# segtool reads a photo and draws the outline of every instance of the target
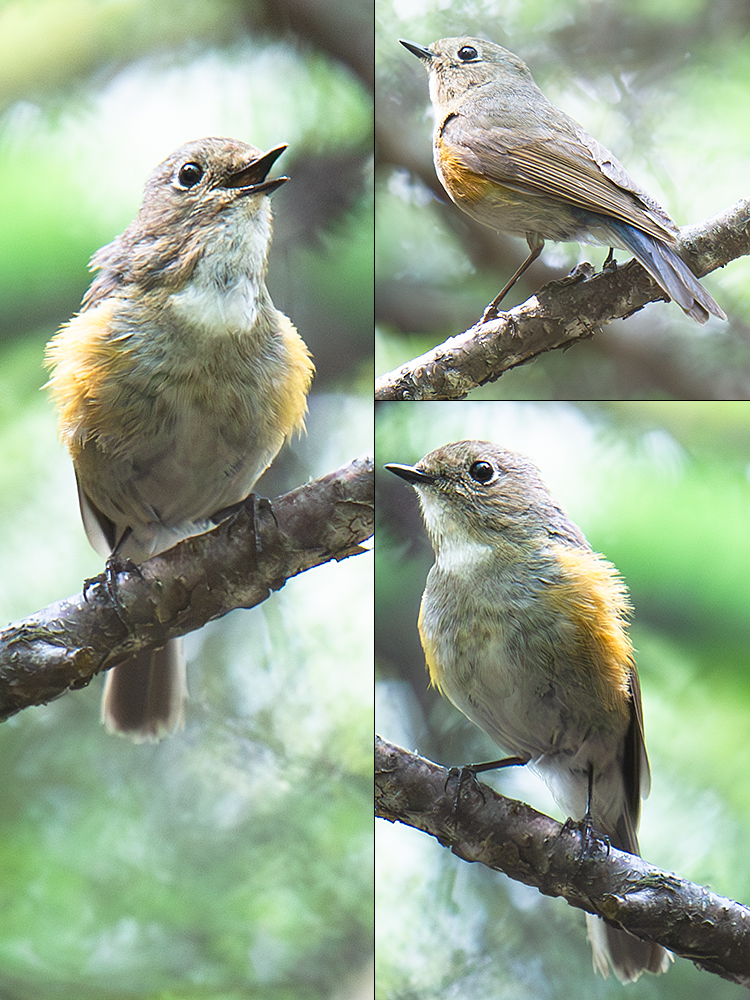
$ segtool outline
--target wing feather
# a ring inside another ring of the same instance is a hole
[[[455,113],[444,122],[443,135],[449,140],[452,155],[467,169],[523,194],[540,197],[554,197],[580,208],[614,217],[672,245],[676,243],[677,228],[665,211],[634,183],[623,167],[604,147],[570,120],[568,128],[554,135],[539,134],[527,139],[519,139],[518,129],[486,122],[480,127],[471,127],[472,143],[470,148],[460,139],[466,127]]]

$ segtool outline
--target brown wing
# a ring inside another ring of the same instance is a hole
[[[452,152],[467,169],[526,194],[555,197],[581,208],[613,216],[671,244],[676,243],[677,228],[665,211],[635,184],[618,160],[570,118],[566,129],[558,129],[552,136],[539,127],[534,128],[535,135],[520,140],[518,128],[511,128],[480,118],[483,127],[471,127],[472,141],[470,148],[462,142],[464,127],[456,113],[444,121],[443,135],[450,139]]]
[[[633,732],[633,752],[636,764],[635,768],[633,794],[642,799],[647,798],[650,792],[650,769],[645,744],[641,691],[637,670],[633,667],[631,671],[629,681],[631,693],[632,718],[631,725]]]
[[[624,786],[627,809],[619,819],[617,826],[617,838],[620,842],[617,846],[631,853],[639,853],[637,834],[641,804],[641,799],[647,797],[650,790],[650,770],[645,746],[640,686],[637,670],[633,667],[628,678],[631,695],[630,707],[631,713],[630,722],[625,738],[623,769]]]
[[[84,491],[76,474],[76,478],[81,515],[85,531],[90,544],[95,551],[106,558],[111,554],[115,547],[117,541],[115,524],[97,508]]]

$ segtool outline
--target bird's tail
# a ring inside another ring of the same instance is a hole
[[[688,266],[668,244],[630,225],[609,219],[607,227],[617,239],[613,244],[629,250],[657,283],[686,313],[699,323],[704,324],[712,314],[723,320],[727,319],[726,314],[701,284]]]
[[[183,726],[184,702],[187,695],[186,672],[181,640],[173,639],[157,650],[145,650],[113,668],[107,674],[102,704],[102,719],[108,731],[125,736],[137,743],[157,741]]]
[[[644,971],[657,974],[666,972],[673,959],[671,954],[659,944],[642,940],[625,931],[613,927],[600,918],[587,914],[587,936],[591,945],[594,970],[607,979],[611,968],[616,978],[623,984],[637,981]],[[600,830],[607,833],[613,847],[635,855],[640,854],[634,822],[628,813],[623,813],[610,831]],[[608,827],[608,823],[600,823],[601,827]],[[594,825],[598,830],[597,822],[594,816]]]
[[[616,978],[622,983],[636,982],[645,971],[657,974],[666,972],[672,959],[671,954],[658,944],[641,940],[624,931],[612,927],[600,918],[587,914],[587,935],[592,948],[593,964],[595,971],[608,979],[611,968]]]

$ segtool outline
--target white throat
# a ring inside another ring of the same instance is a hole
[[[202,327],[207,333],[223,336],[230,332],[247,332],[254,326],[257,316],[259,282],[253,274],[242,273],[230,287],[224,287],[212,279],[212,275],[202,273],[198,267],[192,281],[181,291],[170,296],[170,304],[180,318],[190,325]]]
[[[264,284],[265,262],[271,235],[271,211],[266,197],[241,204],[216,227],[202,257],[198,262],[187,286],[170,297],[170,305],[180,318],[189,325],[201,327],[205,333],[221,336],[251,331],[256,322],[259,307],[258,296]]]
[[[463,574],[475,571],[478,565],[492,557],[493,549],[491,545],[459,537],[454,534],[440,540],[436,557],[436,566],[443,572]]]

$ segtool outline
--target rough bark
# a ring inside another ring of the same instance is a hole
[[[374,513],[373,459],[365,457],[269,502],[250,499],[211,531],[186,540],[137,568],[129,564],[111,566],[111,571],[86,582],[83,592],[54,604],[0,631],[0,721],[31,705],[44,704],[69,689],[85,687],[96,673],[111,667],[138,650],[162,646],[166,640],[190,632],[238,607],[255,607],[294,576],[332,559],[339,560],[364,551],[361,544],[372,534]]]
[[[567,347],[591,336],[614,319],[628,316],[650,302],[664,298],[664,293],[637,261],[632,260],[623,266],[595,274],[591,264],[580,264],[570,276],[547,284],[524,303],[488,322],[481,320],[469,329],[376,380],[375,400],[452,400],[464,398],[472,389],[498,379],[504,372],[549,350]],[[681,229],[681,253],[699,277],[750,252],[750,197],[701,224]]]
[[[569,821],[562,825],[519,801],[505,798],[488,787],[463,779],[459,795],[457,769],[449,770],[376,737],[376,815],[393,822],[400,822],[428,833],[463,860],[483,863],[550,896],[563,896],[566,901],[640,937],[659,942],[675,954],[691,960],[699,967],[750,989],[750,908],[653,866],[641,858],[616,850],[594,833],[584,846],[580,824]]]

